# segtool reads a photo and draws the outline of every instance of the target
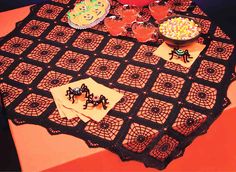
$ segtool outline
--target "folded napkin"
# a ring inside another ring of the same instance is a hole
[[[115,105],[123,96],[123,94],[104,86],[103,85],[96,82],[91,78],[86,78],[88,79],[84,79],[58,87],[52,88],[50,90],[53,96],[56,105],[58,109],[59,113],[62,118],[66,118],[71,119],[77,117],[78,117],[85,122],[87,122],[91,119],[98,122],[102,120],[105,116]],[[101,105],[94,107],[90,106],[89,105],[87,109],[84,109],[84,105],[86,101],[84,94],[80,96],[76,96],[75,98],[75,102],[73,104],[71,99],[70,101],[66,95],[66,92],[70,86],[73,90],[73,88],[79,87],[83,84],[84,84],[89,88],[90,92],[97,96],[104,95],[108,100],[109,104],[107,104],[107,109],[103,109],[102,105]]]
[[[61,99],[55,99],[54,97],[54,99],[56,103],[57,109],[58,107],[59,114],[62,118],[73,119],[71,118],[79,117],[82,121],[87,122],[90,120],[90,119],[91,118],[87,117],[81,113],[79,113],[73,109],[67,107],[63,105],[63,103],[59,100]]]
[[[201,52],[205,47],[207,45],[200,44],[196,42],[193,43],[187,46],[179,48],[183,50],[188,50],[190,55],[193,58],[188,58],[189,62],[185,63],[181,58],[173,57],[170,61],[171,55],[169,54],[173,49],[174,48],[169,46],[164,42],[158,47],[154,53],[154,55],[155,55],[162,58],[167,61],[173,62],[174,63],[179,64],[183,66],[188,68],[191,67],[191,66],[197,58]]]

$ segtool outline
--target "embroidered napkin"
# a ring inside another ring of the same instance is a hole
[[[173,49],[174,48],[169,46],[164,42],[159,46],[153,54],[164,59],[164,60],[169,61],[174,63],[179,64],[183,66],[188,68],[191,67],[191,66],[197,58],[201,52],[205,47],[207,45],[200,44],[196,42],[193,43],[187,46],[179,48],[183,50],[188,50],[190,55],[193,58],[188,58],[189,62],[185,63],[182,58],[177,58],[175,55],[170,61],[171,55],[169,54]]]
[[[71,119],[75,117],[78,117],[85,122],[87,122],[91,119],[96,121],[98,122],[102,120],[105,116],[115,105],[123,96],[124,95],[114,90],[104,86],[103,85],[96,82],[91,78],[86,78],[88,79],[84,79],[58,87],[52,88],[50,90],[52,94],[61,117],[67,117],[65,118]],[[68,99],[68,96],[66,96],[66,92],[70,86],[72,88],[80,87],[83,83],[89,88],[91,94],[92,93],[97,96],[104,95],[108,100],[109,104],[107,105],[107,109],[103,109],[102,105],[101,105],[94,107],[90,106],[89,105],[87,109],[84,109],[84,105],[86,101],[84,94],[80,96],[75,96],[75,101],[72,105],[72,101]]]

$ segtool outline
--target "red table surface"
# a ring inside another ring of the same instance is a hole
[[[129,172],[136,171],[143,171],[147,172],[154,171],[158,171],[155,169],[147,168],[141,163],[134,161],[122,162],[117,155],[114,154],[101,148],[88,148],[84,142],[77,138],[63,134],[54,136],[51,136],[45,129],[40,126],[30,125],[15,126],[12,122],[9,121],[13,138],[15,142],[21,165],[23,171],[81,171],[96,171],[105,172],[110,171],[114,172],[129,171]],[[236,127],[235,123],[236,119],[236,92],[236,82],[233,82],[229,88],[228,95],[232,103],[223,113],[210,128],[207,134],[197,138],[186,150],[184,156],[172,162],[164,171],[189,171],[236,171]],[[26,7],[18,9],[0,13],[0,22],[1,26],[0,33],[0,38],[14,29],[15,23],[25,18],[29,12],[29,7]]]

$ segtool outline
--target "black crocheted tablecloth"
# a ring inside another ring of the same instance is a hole
[[[27,124],[34,124],[44,126],[52,134],[68,134],[83,139],[91,147],[103,147],[119,155],[122,160],[135,160],[143,162],[146,166],[161,169],[165,168],[169,162],[178,157],[182,156],[185,149],[196,137],[206,132],[209,127],[229,103],[226,93],[230,82],[235,79],[234,66],[234,46],[229,37],[206,16],[200,8],[190,1],[169,1],[175,5],[175,13],[192,16],[201,24],[203,32],[198,41],[206,46],[191,68],[186,68],[164,60],[151,54],[162,42],[161,38],[154,42],[142,43],[137,42],[129,28],[123,36],[113,37],[109,35],[103,23],[101,23],[93,28],[84,30],[76,30],[68,26],[66,12],[74,7],[75,0],[54,0],[49,3],[33,6],[28,17],[16,25],[16,29],[0,41],[0,89],[7,115],[16,125]],[[106,116],[100,123],[90,121],[86,124],[78,118],[70,119],[60,118],[55,104],[49,89],[88,77],[92,77],[97,82],[121,92],[125,95],[119,102]],[[147,8],[142,8],[142,17],[138,20],[154,22]],[[117,7],[121,5],[113,0],[110,15],[118,13]]]

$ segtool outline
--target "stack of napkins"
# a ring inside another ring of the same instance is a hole
[[[115,105],[123,96],[124,95],[114,90],[104,86],[96,82],[91,78],[86,78],[88,79],[84,79],[58,87],[52,88],[50,90],[53,96],[56,105],[58,109],[59,113],[62,118],[73,119],[71,118],[79,117],[82,121],[87,122],[92,119],[93,120],[98,122],[102,120],[105,116]],[[83,94],[80,96],[75,96],[75,101],[73,104],[71,99],[70,101],[66,95],[66,91],[67,91],[69,87],[74,88],[81,87],[82,84],[84,84],[87,86],[91,93],[98,96],[103,95],[108,99],[109,104],[107,104],[107,108],[105,110],[100,104],[99,106],[91,107],[84,109],[84,105],[86,101],[85,95]]]

